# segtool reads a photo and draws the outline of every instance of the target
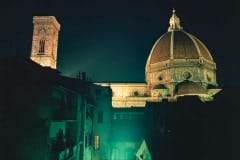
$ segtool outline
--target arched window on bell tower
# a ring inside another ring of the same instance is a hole
[[[43,39],[39,41],[39,49],[38,54],[41,54],[39,55],[44,54],[45,48],[45,40]]]

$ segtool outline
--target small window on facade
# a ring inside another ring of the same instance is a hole
[[[138,91],[134,91],[133,95],[134,93],[134,96],[139,96],[139,92]]]
[[[94,149],[97,150],[98,150],[100,146],[99,147],[100,141],[100,137],[99,136],[95,136],[94,139]]]
[[[91,118],[92,120],[93,116],[93,109],[89,107],[87,107],[86,112],[86,117],[87,119]]]
[[[103,111],[98,111],[98,115],[97,120],[98,123],[103,123]]]
[[[45,40],[40,40],[39,43],[39,54],[44,54],[45,48]]]
[[[92,134],[90,133],[86,135],[85,138],[85,147],[88,147],[92,145]]]

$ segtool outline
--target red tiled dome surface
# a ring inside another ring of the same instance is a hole
[[[176,30],[176,31],[167,32],[157,40],[152,49],[150,55],[149,60],[149,64],[153,64],[159,62],[166,61],[164,60],[169,60],[171,55],[171,48],[172,46],[173,58],[174,59],[197,59],[201,56],[206,59],[210,61],[214,61],[210,53],[203,43],[198,39],[194,36],[184,31],[180,30]]]

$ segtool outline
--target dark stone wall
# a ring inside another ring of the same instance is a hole
[[[215,96],[215,101],[202,103],[198,98],[193,96],[183,97],[176,102],[148,103],[146,109],[146,126],[147,130],[146,139],[148,145],[153,159],[172,160],[182,159],[187,160],[193,159],[197,160],[214,159],[233,159],[233,148],[236,148],[233,143],[236,139],[232,130],[236,130],[237,125],[236,116],[232,116],[236,113],[236,103],[233,103],[232,96],[226,95],[232,93],[229,88]]]

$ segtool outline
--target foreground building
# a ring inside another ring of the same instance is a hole
[[[103,155],[109,153],[102,153],[98,146],[102,144],[97,137],[101,137],[101,141],[108,141],[109,125],[109,120],[105,117],[104,131],[101,127],[103,126],[98,122],[99,116],[97,113],[102,112],[107,113],[111,111],[111,91],[109,87],[102,87],[91,83],[86,80],[84,72],[81,79],[75,79],[61,76],[57,71],[48,67],[43,67],[25,58],[2,58],[0,68],[4,76],[1,80],[0,91],[1,98],[0,103],[1,109],[0,120],[1,157],[6,159],[41,160],[68,160],[90,159],[99,154]],[[95,141],[90,141],[90,135],[96,139]],[[16,75],[22,75],[16,77]]]

